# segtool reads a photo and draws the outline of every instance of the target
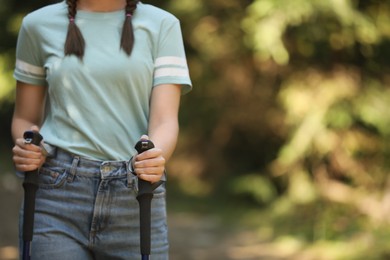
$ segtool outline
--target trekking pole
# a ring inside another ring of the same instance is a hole
[[[156,183],[152,183],[138,178],[138,192],[137,199],[139,203],[140,229],[140,244],[141,254],[142,260],[149,260],[149,256],[151,251],[151,201],[153,197],[153,191],[164,182],[160,181]],[[141,140],[137,142],[135,148],[139,154],[147,150],[154,148],[154,144],[149,140],[145,140],[141,139]]]
[[[25,192],[24,197],[24,204],[23,227],[23,260],[29,260],[31,257],[31,243],[33,235],[34,216],[35,206],[35,200],[36,192],[38,188],[38,169],[34,170],[25,172],[25,176],[23,186]],[[34,131],[26,131],[24,134],[25,143],[28,144],[39,145],[43,138],[38,132]]]

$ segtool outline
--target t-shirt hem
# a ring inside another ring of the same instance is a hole
[[[181,94],[184,95],[188,93],[192,90],[192,84],[190,79],[184,79],[186,80],[180,79],[174,79],[167,77],[168,78],[161,79],[154,81],[153,87],[164,84],[176,84],[181,85]]]

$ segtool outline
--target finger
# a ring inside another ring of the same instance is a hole
[[[152,148],[139,154],[135,157],[135,161],[140,161],[154,158],[162,156],[162,150],[158,148]]]
[[[151,159],[148,159],[140,161],[135,161],[134,166],[134,168],[139,168],[156,167],[160,167],[165,165],[166,160],[162,156]]]
[[[19,165],[15,165],[16,170],[21,172],[25,172],[37,170],[39,167],[39,165],[31,165],[17,164]]]
[[[39,146],[26,143],[25,142],[23,138],[20,138],[16,140],[15,144],[23,150],[35,151],[36,152],[41,152],[41,147]]]
[[[26,144],[22,144],[21,146],[15,145],[12,150],[14,155],[17,155],[21,157],[32,158],[40,158],[42,155],[42,150],[40,147]]]
[[[21,156],[18,154],[14,154],[13,157],[13,161],[15,165],[34,165],[39,166],[44,162],[45,158],[45,157],[40,154],[37,155],[39,156],[31,156],[29,157],[25,156]]]
[[[148,135],[142,135],[140,139],[141,140],[149,140],[149,139]]]
[[[43,162],[45,161],[45,157],[41,154],[31,154],[23,155],[15,154],[13,158],[14,163],[25,164],[31,164],[40,165],[42,161]]]
[[[148,167],[136,168],[134,169],[137,175],[139,176],[144,174],[149,175],[162,175],[164,172],[165,167],[163,166],[157,166],[153,167]]]
[[[14,154],[13,159],[12,157],[15,166],[17,170],[22,171],[28,171],[35,170],[41,167],[44,163],[46,159],[46,157],[41,154],[38,154],[38,156],[32,158],[20,156],[18,154]]]
[[[14,163],[17,170],[22,171],[28,171],[38,169],[43,163],[43,158],[34,159],[28,158],[18,157],[20,156],[15,155],[13,158]]]
[[[33,131],[39,132],[40,130],[38,126],[36,125],[32,125],[34,126],[31,126],[30,130]]]

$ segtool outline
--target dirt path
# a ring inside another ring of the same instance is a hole
[[[169,223],[171,250],[170,255],[170,260],[199,260],[224,259],[228,260],[243,259],[247,260],[262,259],[256,252],[256,246],[244,254],[240,253],[241,244],[244,240],[246,245],[250,239],[243,234],[229,232],[223,227],[219,218],[211,216],[199,215],[193,212],[178,213],[176,212],[169,212]],[[17,256],[18,226],[18,213],[19,207],[22,197],[21,181],[12,175],[1,175],[0,181],[0,260],[16,260]]]

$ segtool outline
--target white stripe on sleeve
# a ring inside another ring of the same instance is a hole
[[[16,59],[16,68],[20,71],[33,75],[45,77],[45,69],[42,67],[40,67],[30,64],[18,59],[17,61]]]
[[[156,59],[155,63],[155,67],[166,66],[182,66],[187,67],[186,59],[178,57],[172,56],[166,56],[164,57],[160,57]]]
[[[188,70],[185,68],[159,68],[155,70],[154,78],[165,77],[188,77],[189,75]]]

